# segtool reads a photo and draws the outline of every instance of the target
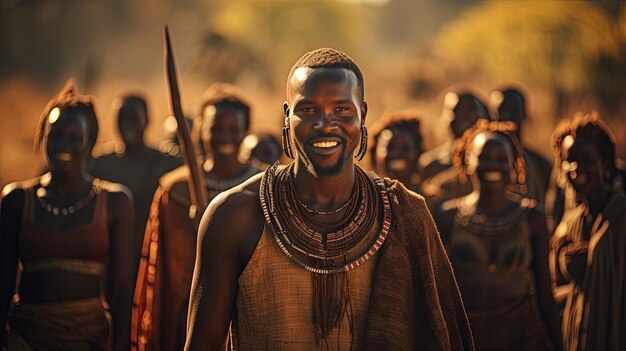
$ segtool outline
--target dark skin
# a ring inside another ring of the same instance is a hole
[[[467,198],[468,207],[473,208],[473,214],[482,214],[490,218],[505,216],[519,207],[519,202],[509,197],[506,190],[509,183],[509,173],[512,169],[513,159],[512,145],[505,138],[494,133],[485,132],[478,135],[474,140],[468,164],[468,172],[475,190]],[[551,292],[551,280],[548,265],[548,237],[545,219],[541,211],[532,208],[527,218],[530,229],[533,261],[532,265],[540,310],[553,343],[558,349],[562,349],[558,311]],[[457,209],[453,208],[442,213],[438,222],[444,244],[448,240]]]
[[[219,179],[224,179],[233,178],[242,174],[247,171],[249,167],[239,162],[237,157],[239,149],[247,131],[246,124],[246,116],[243,110],[228,106],[215,108],[214,106],[210,105],[204,108],[203,117],[203,123],[201,135],[202,144],[205,152],[213,155],[212,163],[205,164],[205,172],[212,177]]]
[[[449,127],[454,139],[462,137],[464,132],[472,126],[480,116],[486,117],[485,111],[481,108],[480,103],[477,98],[470,94],[460,94],[457,103],[451,106],[444,106],[444,109],[449,110],[448,114],[451,114],[452,118],[450,121]],[[438,163],[432,163],[424,168],[423,173],[425,178],[429,178],[444,170],[446,170],[449,166]]]
[[[47,166],[50,172],[38,179],[37,189],[45,189],[45,198],[51,203],[64,207],[75,203],[85,197],[91,186],[92,177],[85,172],[85,158],[92,148],[88,141],[88,132],[85,117],[78,113],[61,110],[58,120],[48,124],[43,146],[46,152]],[[114,322],[114,346],[116,350],[128,349],[130,322],[130,302],[122,297],[129,296],[133,285],[133,273],[127,267],[132,266],[133,210],[131,196],[124,187],[114,185],[109,191],[107,202],[108,228],[110,237],[108,276],[106,296],[111,306]],[[25,192],[20,183],[14,183],[4,189],[0,206],[0,218],[2,261],[2,284],[0,310],[1,324],[5,326],[16,279],[17,267],[21,252],[18,246]],[[100,282],[98,277],[60,270],[42,272],[25,272],[22,276],[19,292],[22,302],[27,303],[57,302],[98,297],[100,296]],[[91,222],[95,208],[95,201],[69,216],[54,216],[35,204],[35,221],[41,225],[64,229],[71,229]],[[6,334],[1,332],[4,344],[6,340]]]
[[[568,178],[576,191],[580,199],[584,202],[593,218],[594,218],[602,211],[612,193],[604,188],[604,173],[610,172],[609,165],[609,161],[604,159],[602,154],[593,141],[582,138],[577,138],[570,147],[565,148],[564,153],[564,158],[569,164]],[[584,239],[588,241],[590,234],[590,227],[591,223],[586,223],[588,224],[583,233]]]
[[[376,150],[376,169],[382,173],[381,176],[387,176],[394,179],[397,179],[406,185],[412,184],[412,176],[418,173],[418,165],[417,161],[420,155],[420,151],[416,141],[411,133],[398,127],[394,127],[387,129],[391,134],[383,132],[378,139]]]
[[[479,116],[483,116],[485,115],[475,97],[465,94],[460,96],[458,102],[453,109],[454,118],[450,123],[450,128],[455,138],[460,138],[466,130],[470,128],[475,123]]]
[[[144,136],[148,121],[145,111],[139,103],[132,101],[127,101],[121,105],[118,111],[118,129],[125,146],[125,153],[127,154],[140,155],[147,147],[144,141]]]
[[[318,210],[326,210],[338,207],[350,198],[354,180],[354,166],[352,154],[359,143],[361,125],[365,122],[367,106],[360,96],[356,77],[353,72],[340,68],[300,68],[289,80],[288,100],[284,106],[287,124],[290,128],[292,144],[295,151],[295,142],[306,155],[296,154],[294,173],[297,194],[300,200]],[[197,257],[191,292],[191,299],[188,321],[188,336],[184,350],[223,350],[232,315],[238,288],[238,278],[245,268],[261,236],[265,222],[259,201],[259,188],[261,175],[256,175],[243,184],[220,195],[213,201],[205,213],[200,226]],[[337,169],[334,174],[315,176],[320,169]],[[305,164],[308,159],[315,168],[312,173]]]
[[[504,94],[503,95],[503,99],[498,108],[499,120],[504,121],[511,121],[517,124],[518,126],[516,133],[518,137],[520,136],[522,123],[525,117],[525,107],[523,102],[519,95],[509,92]]]
[[[272,164],[280,158],[282,151],[279,144],[274,140],[272,136],[268,135],[259,137],[259,140],[257,144],[251,151],[251,155],[250,157],[259,161],[266,164]]]

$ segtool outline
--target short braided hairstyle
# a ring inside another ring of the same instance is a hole
[[[306,53],[294,63],[288,75],[287,90],[287,97],[289,94],[289,83],[296,70],[301,67],[312,68],[343,68],[351,71],[356,75],[358,86],[360,100],[364,101],[364,81],[362,72],[353,59],[346,54],[338,50],[331,48],[320,48]]]

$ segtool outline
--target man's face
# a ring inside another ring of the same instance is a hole
[[[565,157],[565,161],[562,166],[575,190],[587,196],[603,191],[603,175],[606,169],[601,152],[593,141],[582,138],[577,138],[568,148],[564,150]]]
[[[259,138],[258,142],[255,147],[251,151],[251,157],[263,163],[271,165],[278,161],[280,157],[282,151],[279,144],[270,137],[266,137],[264,138]]]
[[[394,127],[389,129],[384,130],[378,138],[376,153],[376,159],[379,169],[383,170],[385,175],[397,179],[405,180],[409,177],[416,171],[417,163],[420,153],[419,148],[416,141],[410,132],[398,127]]]
[[[299,68],[294,73],[289,82],[288,102],[285,103],[285,110],[290,128],[292,144],[298,162],[303,163],[309,172],[315,176],[337,175],[345,166],[353,166],[353,153],[360,141],[360,129],[364,122],[366,114],[367,106],[359,95],[357,76],[352,71],[341,68]]]
[[[506,121],[510,121],[514,122],[519,125],[522,121],[524,116],[523,104],[520,98],[516,96],[511,95],[509,96],[505,96],[503,100],[498,109],[499,120]]]
[[[147,117],[140,107],[130,103],[128,103],[121,106],[118,111],[118,127],[122,138],[126,146],[131,146],[143,144],[143,137],[147,122]]]
[[[246,133],[246,116],[243,110],[232,107],[224,107],[216,108],[213,104],[204,108],[201,138],[206,152],[212,150],[215,154],[219,154],[225,156],[231,156],[236,158],[239,151],[240,145]]]
[[[454,118],[451,122],[450,127],[455,137],[458,138],[462,136],[464,132],[468,129],[475,123],[478,118],[479,110],[478,106],[476,102],[473,98],[465,97],[461,98],[456,106],[453,110]]]

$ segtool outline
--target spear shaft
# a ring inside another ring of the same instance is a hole
[[[181,153],[183,157],[184,163],[188,166],[190,171],[188,181],[191,204],[195,206],[195,210],[190,210],[190,216],[195,217],[195,212],[202,211],[207,207],[208,203],[206,191],[203,182],[193,143],[191,139],[189,128],[185,120],[182,109],[176,68],[169,30],[167,24],[164,29],[166,72],[172,112],[178,124],[177,132]]]

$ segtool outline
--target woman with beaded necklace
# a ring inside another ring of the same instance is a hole
[[[471,180],[474,190],[471,194],[445,202],[441,207],[437,222],[463,296],[465,306],[478,350],[542,350],[558,348],[560,337],[558,329],[558,314],[551,294],[547,257],[547,231],[543,213],[537,208],[534,200],[522,198],[507,191],[512,178],[518,179],[523,169],[519,144],[512,133],[515,126],[508,123],[479,120],[460,148],[455,151],[454,157],[461,160],[462,167]]]
[[[567,350],[626,350],[626,220],[626,196],[623,191],[623,183],[616,164],[614,137],[597,113],[580,115],[559,125],[553,135],[553,148],[559,165],[576,192],[580,204],[566,211],[551,240],[550,261],[554,282],[558,287],[555,293],[564,290],[565,302],[562,325],[564,345]]]
[[[7,320],[10,326],[8,345],[9,350],[48,350],[52,349],[85,350],[128,349],[130,327],[130,299],[125,299],[132,288],[132,250],[133,210],[131,196],[123,186],[96,179],[85,173],[85,160],[95,144],[98,128],[92,98],[76,94],[73,84],[69,84],[50,101],[41,118],[36,138],[37,149],[44,152],[49,172],[38,178],[8,185],[3,191],[0,212],[2,279],[1,284],[0,321],[3,327],[2,342],[6,341],[4,329]],[[106,309],[107,301],[111,308],[113,327],[111,336],[110,321]],[[18,266],[23,268],[18,279]]]

